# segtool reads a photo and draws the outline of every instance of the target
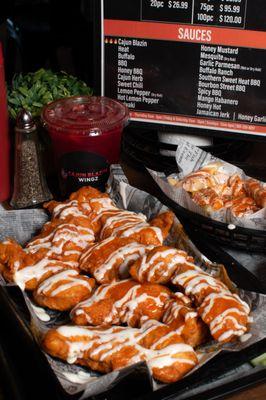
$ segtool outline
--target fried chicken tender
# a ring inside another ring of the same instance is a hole
[[[41,234],[29,242],[26,247],[26,251],[32,254],[34,254],[41,250],[47,250],[50,258],[67,261],[77,262],[78,261],[82,250],[86,248],[90,243],[94,242],[95,238],[94,233],[90,226],[76,225],[69,223],[54,224],[52,221],[41,233]]]
[[[178,255],[176,249],[169,248],[161,246],[150,251],[132,265],[130,269],[130,273],[133,278],[141,282],[166,283],[170,282],[175,285],[180,289],[195,302],[199,314],[203,321],[209,326],[211,335],[217,340],[221,342],[226,342],[231,341],[245,333],[248,328],[250,309],[248,305],[239,298],[236,294],[232,294],[227,286],[222,282],[203,271],[189,260],[185,254]],[[216,314],[217,309],[215,306],[220,303],[221,314]]]
[[[206,340],[208,330],[205,324],[201,321],[197,312],[192,306],[188,297],[181,293],[173,293],[163,285],[145,283],[140,285],[131,280],[119,281],[121,282],[101,286],[94,292],[93,296],[77,305],[71,312],[71,318],[74,323],[78,325],[92,325],[96,326],[119,325],[124,323],[132,327],[139,327],[145,321],[149,319],[161,321],[180,334],[185,342],[195,347]]]
[[[162,232],[163,240],[165,240],[166,239],[173,224],[174,220],[174,213],[171,211],[167,211],[160,214],[159,214],[151,220],[149,221],[150,225],[156,227],[160,228]]]
[[[77,200],[68,200],[62,203],[54,201],[45,204],[44,207],[48,209],[52,215],[52,223],[57,224],[65,223],[69,223],[73,224],[77,226],[90,226],[96,236],[99,232],[101,228],[100,222],[96,219],[92,209],[89,202],[78,203]]]
[[[86,223],[78,225],[64,221],[59,222],[55,220],[46,224],[39,235],[30,241],[24,249],[12,240],[6,241],[0,244],[0,258],[2,266],[3,275],[8,281],[17,283],[22,290],[35,290],[38,284],[47,278],[63,269],[78,268],[78,260],[83,249],[87,247],[89,243],[93,242],[95,238],[93,230],[91,228],[90,224]]]
[[[6,280],[10,282],[14,282],[14,275],[17,270],[19,266],[25,264],[30,257],[25,253],[20,245],[12,239],[8,239],[1,243],[0,244],[0,270]]]
[[[69,215],[76,216],[83,216],[88,214],[91,210],[89,200],[96,198],[108,198],[109,196],[90,186],[85,186],[70,195],[69,199],[63,202],[58,202],[53,200],[44,204],[44,208],[46,208],[52,215],[52,219],[56,218],[63,219]]]
[[[78,325],[96,325],[100,326],[126,324],[129,326],[136,327],[140,326],[141,322],[148,319],[161,320],[164,311],[165,303],[170,299],[171,293],[169,289],[161,285],[145,284],[139,284],[132,280],[126,280],[106,285],[102,285],[94,292],[93,296],[77,305],[71,312],[71,318],[74,323]]]
[[[27,252],[18,244],[12,240],[8,240],[0,244],[0,269],[7,281],[14,282],[23,290],[34,290],[41,281],[66,268],[70,268],[71,263],[54,260],[45,257],[47,253],[47,249],[42,249],[33,254]],[[75,269],[75,266],[71,267]]]
[[[218,162],[214,162],[207,165],[201,168],[200,170],[192,172],[186,176],[181,180],[176,182],[175,186],[182,186],[187,192],[192,193],[202,190],[210,188],[217,188],[220,192],[224,188],[224,184],[228,181],[229,175],[223,171],[222,167],[222,163]]]
[[[89,273],[96,279],[98,283],[105,284],[117,281],[122,278],[127,278],[129,275],[129,266],[142,255],[147,251],[153,247],[151,246],[146,246],[136,242],[130,238],[120,238],[112,237],[88,246],[80,257],[79,264],[80,269]]]
[[[35,290],[38,284],[55,273],[60,272],[63,268],[72,269],[78,269],[79,260],[82,250],[95,240],[95,236],[92,228],[90,222],[83,219],[77,224],[76,218],[68,215],[66,219],[61,220],[55,219],[50,222],[45,224],[40,234],[29,242],[23,251],[31,255],[31,262],[24,266],[23,270],[16,277],[15,282],[19,284],[20,280],[27,290]],[[27,279],[31,274],[34,279],[32,282],[28,282]]]
[[[263,185],[258,181],[254,179],[248,179],[245,183],[245,188],[249,196],[251,196],[255,201],[258,207],[262,208],[266,207],[266,188],[265,184]]]
[[[223,209],[230,209],[234,217],[243,217],[255,213],[260,209],[266,207],[266,187],[258,181],[254,179],[249,179],[245,180],[238,174],[229,175],[223,171],[223,165],[220,161],[203,166],[200,170],[192,172],[179,181],[177,181],[169,176],[168,180],[171,185],[177,187],[181,187],[188,192],[195,203],[202,207],[205,211],[209,213]]]
[[[101,192],[94,188],[87,186],[89,187],[83,187],[71,195],[69,199],[64,202],[60,202],[52,201],[45,204],[44,206],[52,215],[52,220],[56,220],[68,222],[72,218],[72,223],[76,223],[76,225],[84,224],[86,222],[90,224],[96,236],[100,232],[101,226],[100,218],[105,212],[113,210],[118,210],[117,208],[107,194]]]
[[[227,194],[234,198],[237,197],[241,197],[246,196],[245,185],[245,183],[243,179],[237,174],[232,174],[234,175],[230,176],[227,182],[227,186],[228,190]]]
[[[86,220],[91,210],[90,206],[88,202],[80,203],[76,200],[67,200],[63,202],[58,202],[53,200],[49,202],[44,204],[44,208],[48,210],[51,215],[52,219],[52,220],[56,219],[61,221],[70,217],[75,218],[73,217],[78,218],[81,220]]]
[[[184,265],[177,269],[174,275],[172,276],[171,281],[180,288],[184,289],[186,295],[193,299],[193,300],[197,305],[201,304],[205,297],[212,293],[217,293],[223,291],[227,292],[229,290],[225,284],[218,279],[211,276],[210,274],[206,273],[200,268],[192,264],[193,265]]]
[[[70,196],[70,200],[75,200],[79,202],[80,203],[86,202],[92,199],[99,198],[109,198],[108,194],[106,193],[104,193],[97,189],[93,187],[89,186],[85,186],[83,187],[82,187],[75,192],[73,192]]]
[[[147,222],[147,218],[142,214],[138,214],[133,212],[122,210],[112,210],[111,212],[107,212],[101,217],[102,227],[100,235],[101,240],[111,237],[129,237],[140,243],[148,245],[160,245],[167,235],[172,225],[174,217],[172,212],[167,212],[160,215],[152,221],[153,226]]]
[[[223,291],[216,293],[212,293],[205,297],[198,309],[199,314],[204,322],[209,325],[211,334],[215,340],[225,343],[231,341],[237,337],[241,336],[247,332],[247,326],[250,321],[248,316],[250,312],[248,304],[241,300],[236,294],[232,294],[229,292],[224,292]]]
[[[249,306],[239,298],[239,296],[231,293],[229,289],[220,281],[201,271],[197,268],[188,268],[182,267],[172,279],[172,283],[182,287],[187,295],[193,298],[198,305],[198,312],[203,321],[209,326],[212,337],[219,342],[228,342],[233,340],[247,332],[249,320],[248,316],[250,312]]]
[[[88,209],[89,213],[89,218],[94,228],[95,234],[99,234],[102,227],[101,217],[106,214],[119,211],[119,210],[115,205],[107,193],[103,193],[93,187],[87,186],[88,187],[83,187],[74,193],[70,195],[70,200],[74,200],[79,203],[83,204],[83,207]]]
[[[28,258],[24,258],[24,261],[22,265],[17,264],[18,267],[13,275],[13,281],[17,283],[22,289],[35,290],[38,284],[52,275],[66,268],[77,269],[80,255],[83,249],[94,240],[94,234],[91,228],[85,227],[81,225],[77,226],[73,224],[67,223],[56,224],[50,223],[38,237],[29,242],[23,252],[28,254]]]
[[[179,265],[181,265],[193,262],[193,258],[189,256],[186,252],[173,248],[165,246],[158,246],[146,252],[146,254],[138,259],[130,268],[130,274],[136,281],[141,282],[159,283],[161,284],[168,283],[172,275],[176,270]]]
[[[208,212],[217,211],[221,209],[230,209],[233,215],[237,217],[242,217],[246,215],[252,214],[260,209],[253,198],[249,196],[245,190],[245,181],[238,175],[236,174],[231,176],[228,180],[227,185],[221,190],[220,186],[214,186],[211,188],[202,189],[190,194],[194,202],[204,208]]]
[[[34,292],[33,295],[35,302],[41,306],[54,310],[65,311],[71,309],[81,301],[86,299],[91,296],[92,291],[95,285],[95,280],[79,274],[77,270],[65,269],[64,270],[55,274],[41,283]]]
[[[226,205],[222,197],[216,194],[215,190],[209,188],[207,189],[202,189],[196,192],[192,193],[192,198],[196,204],[197,204],[204,208],[207,212],[216,211],[217,211],[221,209]]]
[[[42,343],[44,350],[53,356],[71,363],[79,364],[101,372],[110,372],[133,364],[140,361],[146,361],[149,368],[154,378],[162,382],[168,383],[176,381],[181,378],[195,366],[198,362],[197,356],[192,347],[184,343],[181,337],[174,332],[170,332],[169,328],[155,321],[149,321],[139,329],[125,327],[99,328],[67,326],[63,326],[47,332]]]
[[[235,217],[242,217],[251,214],[258,211],[260,209],[259,208],[256,204],[255,200],[253,198],[245,196],[241,196],[243,197],[237,197],[232,200],[225,202],[225,207],[230,209],[232,213]]]
[[[166,302],[165,310],[163,315],[162,322],[169,326],[171,330],[175,331],[180,334],[185,343],[189,344],[194,348],[204,343],[208,339],[209,335],[209,331],[207,325],[201,320],[197,311],[192,305],[190,299],[186,296],[180,292],[177,292],[170,301]]]

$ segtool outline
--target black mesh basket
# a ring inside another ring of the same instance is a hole
[[[221,245],[249,252],[266,253],[266,232],[264,231],[249,229],[237,226],[231,226],[221,222],[213,220],[204,216],[192,212],[178,205],[164,195],[163,203],[169,206],[175,213],[185,227],[188,225],[192,228],[194,232],[207,240],[211,239]],[[235,229],[228,229],[232,227]]]
[[[252,252],[266,253],[266,232],[237,226],[233,229],[229,229],[227,224],[205,217],[190,211],[178,205],[161,192],[160,200],[165,204],[172,208],[185,227],[187,226],[192,227],[196,232],[207,240],[210,239],[222,245],[241,250]],[[129,131],[124,135],[123,142],[123,150],[122,155],[125,162],[132,165],[135,169],[145,169],[145,167],[158,171],[164,172],[168,175],[177,171],[177,167],[174,157],[169,157],[161,155],[160,150],[162,146],[169,149],[169,145],[164,145],[158,142],[157,135],[153,132]],[[233,163],[243,169],[249,175],[260,179],[264,178],[265,169],[255,169],[251,166],[245,163],[243,156],[244,151],[248,156],[248,148],[251,145],[247,142],[228,142],[219,140],[217,144],[204,150],[208,151],[214,155]],[[237,158],[237,153],[241,153],[241,159]]]

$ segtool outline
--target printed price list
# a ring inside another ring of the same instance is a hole
[[[142,20],[152,21],[180,23],[189,23],[197,25],[210,25],[222,27],[227,27],[244,28],[245,24],[245,17],[247,2],[247,0],[188,0],[184,1],[164,0],[142,0],[141,6],[141,12]]]
[[[191,23],[193,10],[192,8],[193,4],[193,0],[185,0],[181,1],[171,0],[142,0],[142,19],[155,21],[174,22]]]
[[[245,22],[246,0],[219,0],[221,1],[213,0],[195,0],[194,10],[194,14],[193,23],[195,24],[223,26],[242,28],[245,26]]]

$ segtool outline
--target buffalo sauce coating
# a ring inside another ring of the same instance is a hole
[[[136,242],[132,239],[128,238],[115,238],[111,237],[90,246],[82,253],[80,260],[80,268],[91,273],[99,283],[106,283],[110,282],[110,279],[116,277],[126,277],[129,275],[128,270],[128,266],[136,260],[146,252],[152,248],[152,246],[146,246]]]
[[[204,322],[209,326],[212,336],[217,340],[221,342],[226,342],[238,336],[242,336],[247,331],[248,317],[250,310],[249,306],[239,298],[236,294],[232,294],[230,291],[222,282],[206,273],[186,259],[185,255],[179,255],[177,250],[164,247],[158,247],[158,250],[155,248],[146,254],[131,267],[130,271],[132,276],[139,281],[162,282],[171,282],[176,285],[184,291],[186,295],[193,299],[197,304],[199,314]]]
[[[22,266],[22,269],[19,261],[15,267],[14,280],[23,291],[27,283],[27,282],[34,278],[38,280],[47,273],[52,274],[58,272],[64,268],[78,268],[78,259],[83,249],[94,240],[94,232],[89,228],[66,223],[63,224],[59,225],[50,233],[42,238],[38,238],[30,242],[24,251],[36,258],[36,261],[29,265]],[[42,252],[42,257],[39,259],[38,251]]]
[[[88,324],[97,325],[101,325],[125,323],[130,326],[138,326],[141,320],[154,317],[160,318],[166,303],[170,298],[171,294],[169,290],[163,286],[147,284],[143,285],[137,283],[131,280],[126,280],[106,285],[101,285],[95,292],[92,297],[80,303],[72,310],[71,315],[75,322],[77,323],[79,315],[83,315],[82,324],[85,320]],[[97,308],[98,312],[94,315]]]
[[[150,320],[139,329],[124,327],[114,327],[100,330],[97,328],[90,328],[71,326],[63,326],[49,332],[44,339],[44,348],[51,354],[65,359],[70,363],[74,363],[84,359],[89,359],[94,361],[94,369],[98,369],[96,362],[101,363],[110,363],[120,355],[120,359],[119,368],[134,364],[135,362],[146,360],[149,367],[154,376],[163,381],[167,381],[167,376],[163,373],[165,368],[167,373],[169,367],[175,368],[175,376],[171,378],[173,381],[179,379],[197,364],[198,360],[196,354],[191,346],[184,344],[181,338],[175,333],[166,330],[166,334],[159,334],[157,340],[152,342],[152,348],[149,348],[149,336],[154,337],[157,330],[161,330],[163,324]],[[66,350],[62,357],[60,346],[55,347],[56,339],[58,339],[60,344],[64,343]],[[164,340],[165,346],[161,346]],[[123,354],[126,350],[126,356]],[[146,347],[142,344],[145,343]]]
[[[36,293],[38,294],[43,294],[51,297],[59,295],[63,292],[73,288],[77,286],[84,286],[89,292],[92,290],[93,286],[92,282],[88,278],[80,276],[78,270],[64,270],[56,274],[55,274],[47,279],[38,286]]]

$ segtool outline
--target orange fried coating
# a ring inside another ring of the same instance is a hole
[[[222,209],[225,205],[223,198],[220,197],[213,189],[209,188],[205,189],[202,189],[196,192],[192,193],[192,198],[196,204],[200,205],[200,206],[205,208],[206,210],[215,211]]]
[[[77,191],[72,193],[69,198],[71,199],[69,200],[75,200],[79,202],[79,203],[86,202],[92,199],[99,198],[107,198],[109,197],[108,194],[104,193],[93,187],[89,186],[84,186]]]
[[[230,176],[227,182],[228,192],[233,198],[238,197],[246,196],[246,192],[244,186],[244,180],[237,174],[232,174],[234,175]]]
[[[74,200],[67,200],[63,202],[58,202],[53,200],[49,202],[44,204],[44,208],[48,210],[52,217],[52,219],[64,220],[70,217],[75,218],[73,217],[78,218],[78,222],[80,220],[87,219],[88,216],[91,210],[89,204],[90,203],[79,203],[78,201]]]
[[[68,222],[65,220],[55,220],[45,224],[40,234],[31,240],[24,250],[12,240],[6,241],[0,244],[0,258],[2,266],[1,269],[5,278],[9,281],[17,283],[22,289],[31,290],[35,290],[38,284],[45,279],[65,268],[77,268],[80,255],[82,250],[87,247],[89,243],[93,242],[95,238],[94,233],[89,222],[85,222],[78,224],[72,219],[76,217],[71,217]]]
[[[3,275],[7,281],[11,282],[15,281],[13,280],[14,274],[18,268],[22,265],[28,261],[25,260],[31,258],[25,253],[20,245],[12,239],[8,239],[0,244],[0,270]]]
[[[83,187],[71,195],[69,199],[62,203],[54,201],[49,202],[44,205],[52,215],[52,219],[64,220],[68,223],[70,218],[77,224],[88,222],[97,236],[100,231],[102,226],[100,218],[107,212],[114,210],[118,210],[110,198],[107,193],[102,193],[96,189],[91,187]]]
[[[205,297],[212,293],[217,293],[223,291],[229,291],[226,285],[218,279],[213,277],[209,274],[206,273],[198,267],[192,264],[190,265],[184,265],[178,268],[175,273],[172,277],[171,280],[174,284],[180,288],[185,290],[186,295],[190,297],[197,305],[201,304]]]
[[[249,179],[245,181],[245,188],[249,196],[251,196],[255,201],[257,206],[261,208],[262,208],[266,207],[266,189],[265,184],[263,185],[258,181],[254,179]]]
[[[177,381],[194,367],[198,362],[196,354],[191,346],[184,344],[181,337],[174,332],[170,332],[169,328],[155,321],[149,321],[140,329],[118,327],[106,328],[90,328],[70,326],[63,326],[47,332],[42,342],[44,350],[51,355],[72,363],[80,364],[101,372],[108,372],[128,366],[140,361],[146,361],[151,372],[154,378],[162,382],[168,383]]]
[[[63,222],[60,224],[53,222],[46,224],[41,234],[29,242],[25,249],[21,250],[26,254],[23,259],[23,262],[16,264],[16,269],[12,276],[12,280],[18,284],[22,289],[35,290],[38,284],[63,269],[78,268],[78,261],[82,250],[90,243],[94,240],[94,233],[90,227]]]
[[[90,297],[95,284],[94,279],[79,275],[78,271],[69,269],[65,269],[57,273],[42,282],[33,293],[33,296],[36,303],[50,309],[62,311],[68,310],[72,308],[81,301]]]
[[[94,241],[95,237],[93,231],[90,226],[75,225],[68,223],[55,224],[52,222],[47,224],[47,228],[41,232],[41,234],[29,242],[26,247],[27,251],[32,254],[36,254],[42,250],[47,250],[48,255],[50,258],[64,261],[77,262],[80,256],[81,251]]]
[[[174,221],[174,213],[171,211],[167,211],[158,215],[148,222],[151,224],[149,225],[160,228],[162,232],[163,240],[166,239],[169,233]]]
[[[241,336],[246,333],[249,320],[250,307],[235,294],[231,294],[230,292],[221,292],[219,293],[213,293],[207,296],[206,297],[201,304],[198,309],[199,314],[204,322],[209,325],[211,334],[215,340],[225,343],[234,340],[237,336]]]
[[[208,338],[209,333],[208,328],[203,322],[200,318],[198,313],[196,309],[192,307],[190,299],[186,296],[181,293],[176,293],[175,295],[166,305],[162,320],[162,322],[169,326],[170,329],[179,333],[184,341],[186,343],[190,345],[194,348],[205,342]]]
[[[258,211],[260,209],[259,208],[256,204],[255,200],[253,198],[245,196],[241,196],[243,197],[237,197],[232,200],[225,202],[225,207],[230,209],[233,215],[237,217],[242,217],[246,215],[253,214],[253,213]]]
[[[89,273],[98,281],[96,282],[103,284],[110,283],[129,276],[128,268],[132,263],[147,251],[149,247],[136,242],[131,238],[124,238],[110,237],[98,243],[88,246],[81,256],[79,265],[80,269]]]
[[[146,217],[142,214],[138,214],[133,212],[118,209],[108,212],[104,213],[101,219],[102,228],[100,234],[100,239],[102,240],[111,237],[129,237],[133,239],[137,242],[148,245],[156,245],[161,244],[163,240],[162,233],[160,228],[150,226],[147,221]]]
[[[193,298],[198,307],[198,312],[204,322],[209,326],[211,335],[217,340],[221,342],[228,342],[242,335],[247,331],[249,318],[250,309],[248,305],[239,298],[236,294],[232,294],[226,285],[219,280],[202,271],[200,268],[191,265],[181,267],[172,278],[172,283],[183,289],[188,297]]]
[[[44,204],[44,208],[45,208],[51,213],[53,218],[61,218],[71,214],[76,215],[82,216],[83,212],[86,215],[91,211],[89,203],[90,200],[96,198],[102,198],[109,197],[107,194],[103,193],[98,190],[90,186],[86,186],[81,188],[77,191],[71,194],[71,196],[67,200],[63,202],[51,201]]]
[[[165,246],[158,246],[146,252],[146,254],[137,260],[130,268],[130,274],[136,281],[141,282],[147,282],[164,284],[169,282],[173,274],[176,270],[178,266],[192,262],[193,262],[193,258],[189,256],[186,252],[173,248]]]
[[[31,254],[24,251],[14,240],[8,240],[0,244],[0,270],[7,281],[16,283],[23,290],[34,290],[40,282],[61,270],[65,268],[69,268],[68,264],[60,261],[47,259],[45,257],[47,250],[43,249],[39,250],[38,253]]]
[[[171,211],[160,214],[149,223],[144,215],[139,213],[139,214],[129,211],[117,209],[112,209],[103,213],[101,220],[102,228],[100,234],[100,240],[112,237],[129,237],[142,244],[151,245],[160,245],[168,234],[174,219],[174,215]]]
[[[250,309],[248,305],[239,298],[236,294],[232,295],[229,289],[224,283],[208,274],[194,264],[187,258],[186,254],[178,254],[178,250],[160,246],[148,252],[131,266],[130,271],[131,276],[140,282],[166,283],[170,282],[175,285],[184,292],[187,296],[193,300],[198,308],[198,312],[202,319],[209,327],[211,335],[219,341],[224,342],[230,341],[243,334],[247,331],[248,327]],[[220,316],[216,316],[214,307],[211,306],[218,301],[226,306]],[[234,301],[228,301],[228,295],[231,300],[233,295]],[[212,316],[213,314],[214,322],[212,322]],[[235,317],[236,314],[242,317]]]
[[[105,285],[101,285],[95,292],[92,297],[79,304],[72,310],[71,315],[72,321],[78,325],[95,325],[100,326],[113,325],[117,325],[125,323],[130,326],[135,327],[139,326],[143,320],[152,319],[157,320],[161,320],[164,310],[165,302],[170,299],[171,293],[169,289],[161,285],[145,284],[140,285],[132,280],[125,280],[116,283]]]

